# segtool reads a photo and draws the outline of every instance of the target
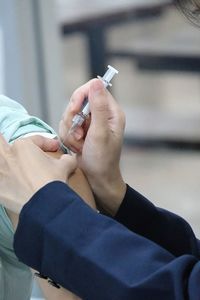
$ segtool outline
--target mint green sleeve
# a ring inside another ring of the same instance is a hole
[[[13,230],[12,225],[3,207],[1,205],[0,210],[0,299],[9,300],[26,300],[30,299],[31,295],[32,287],[32,274],[29,268],[23,264],[19,262],[14,253],[13,248]]]
[[[13,241],[14,231],[11,222],[6,213],[5,209],[0,204],[0,299],[9,300],[28,300],[31,296],[33,278],[30,269],[19,261],[15,255],[13,249]],[[26,134],[35,132],[39,133],[46,132],[56,134],[54,130],[44,122],[38,118],[29,115],[22,105],[0,94],[0,131],[7,141],[11,143],[16,139]]]
[[[56,132],[48,125],[37,117],[31,116],[27,112],[24,107],[17,102],[12,100],[7,97],[0,95],[0,131],[8,142],[11,142],[27,133],[38,132],[46,132],[56,134]]]

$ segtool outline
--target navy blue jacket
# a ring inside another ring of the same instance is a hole
[[[70,290],[85,300],[181,300],[185,299],[200,300],[200,278],[199,243],[189,225],[181,218],[167,211],[157,208],[140,194],[128,187],[125,197],[115,219],[99,214],[82,201],[79,196],[63,183],[59,182],[52,182],[37,192],[21,211],[19,222],[14,241],[14,246],[16,254],[21,261],[45,275],[64,287]]]

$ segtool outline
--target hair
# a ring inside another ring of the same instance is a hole
[[[189,20],[194,24],[198,26],[200,26],[200,0],[175,0],[175,3],[176,5]]]

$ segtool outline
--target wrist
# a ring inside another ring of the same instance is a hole
[[[126,191],[126,184],[123,180],[121,176],[121,174],[114,178],[107,178],[104,176],[102,176],[98,178],[94,178],[94,177],[90,180],[89,181],[97,203],[104,211],[112,216],[115,216],[124,198]]]

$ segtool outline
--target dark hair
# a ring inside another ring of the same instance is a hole
[[[189,20],[196,25],[200,26],[200,0],[175,0],[175,3],[176,5]]]

